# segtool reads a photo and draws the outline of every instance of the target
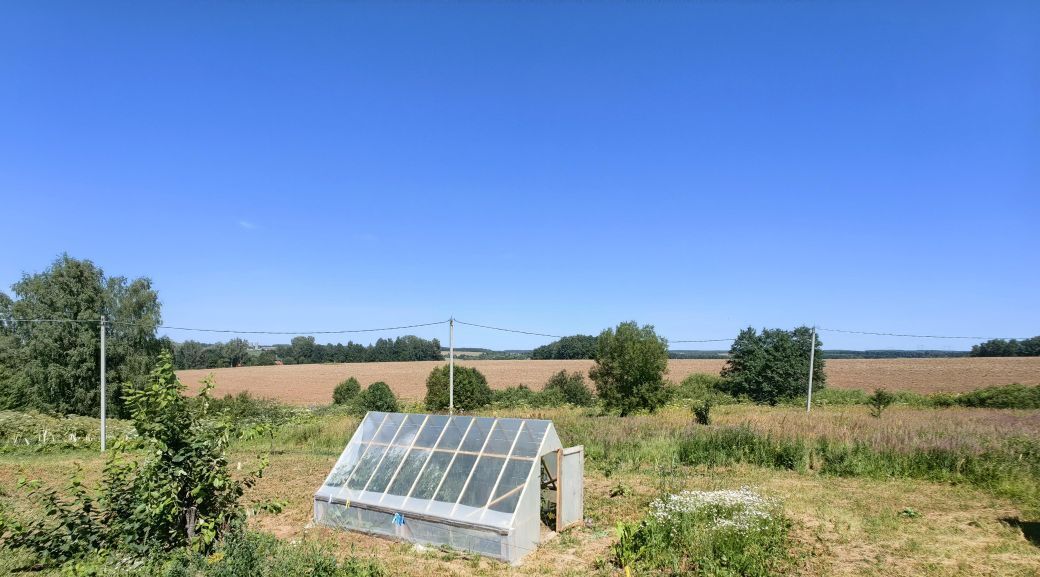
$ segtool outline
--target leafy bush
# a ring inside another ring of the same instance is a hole
[[[454,406],[456,410],[469,411],[484,407],[492,402],[492,392],[484,375],[473,367],[455,366],[454,375]],[[427,410],[447,410],[449,405],[449,365],[433,368],[427,379],[427,394],[425,400]]]
[[[363,411],[372,411],[395,412],[399,411],[399,405],[396,397],[388,385],[385,382],[379,381],[372,384],[362,393],[358,396],[357,403],[358,408]]]
[[[52,416],[35,413],[25,413],[13,411],[0,411],[0,452],[53,450],[99,448],[100,444],[100,421],[95,418],[76,416]],[[129,420],[107,419],[107,436],[109,441],[118,440],[128,440],[137,436]]]
[[[361,391],[361,386],[358,380],[352,376],[338,384],[333,391],[333,404],[346,404],[352,401]]]
[[[492,391],[492,404],[497,407],[504,408],[535,407],[541,407],[542,396],[537,392],[522,384],[512,387],[508,387],[504,389],[500,389]]]
[[[342,558],[328,545],[310,542],[288,543],[268,534],[244,530],[236,527],[212,554],[204,555],[182,549],[163,555],[157,555],[130,563],[121,563],[102,553],[90,555],[69,566],[66,573],[72,575],[89,575],[95,577],[359,577],[383,577],[389,574],[377,561],[360,558],[352,554]]]
[[[884,410],[895,401],[895,396],[881,387],[880,389],[875,390],[874,394],[870,396],[869,401],[871,409],[871,415],[876,418],[880,418]]]
[[[712,405],[721,405],[737,403],[737,399],[721,390],[724,386],[724,380],[718,375],[703,373],[693,373],[684,378],[680,384],[672,386],[671,396],[677,401],[701,401],[710,400]]]
[[[267,534],[252,532],[242,532],[232,535],[216,556],[216,562],[209,563],[204,575],[215,577],[381,577],[387,574],[378,563],[350,556],[340,562],[331,550],[310,544],[298,545],[288,545]]]
[[[551,408],[565,406],[568,402],[563,390],[559,387],[546,388],[541,391],[535,391],[525,385],[521,384],[516,386],[492,391],[492,405],[499,408]]]
[[[565,370],[561,370],[548,380],[543,390],[543,394],[550,395],[558,392],[564,402],[577,406],[590,406],[595,404],[596,400],[590,389],[586,386],[584,378],[581,372],[575,372],[568,374]],[[549,407],[558,405],[545,405]]]
[[[618,529],[619,539],[614,548],[616,563],[628,569],[635,568],[640,573],[659,573],[675,575],[704,575],[762,577],[781,573],[789,564],[788,541],[789,522],[783,514],[780,504],[745,488],[735,491],[685,491],[653,501],[645,519],[639,524],[621,524]]]
[[[956,397],[956,403],[961,406],[970,407],[997,408],[1006,409],[1040,409],[1040,385],[1032,386],[1017,384],[989,387],[965,393]]]
[[[710,399],[706,399],[696,404],[693,407],[694,416],[698,424],[703,425],[710,425],[711,421],[710,414],[712,403]]]
[[[596,364],[589,373],[596,386],[597,392],[607,409],[618,410],[622,417],[638,410],[654,411],[666,403],[668,395],[663,376],[667,370],[667,341],[657,335],[651,325],[640,327],[634,322],[623,322],[614,329],[604,330],[597,339]]]
[[[255,397],[248,391],[241,391],[235,395],[228,394],[221,398],[198,397],[192,400],[195,405],[208,404],[207,412],[212,415],[221,415],[233,426],[236,431],[241,431],[251,426],[262,425],[270,427],[275,427],[286,424],[301,414],[302,410],[279,402],[273,399]]]
[[[203,402],[194,403],[183,395],[184,387],[176,378],[170,353],[162,352],[146,386],[129,390],[125,400],[147,458],[139,463],[122,443],[114,443],[95,497],[90,495],[75,474],[66,492],[58,492],[32,480],[23,482],[31,499],[42,505],[46,515],[24,522],[6,515],[0,518],[0,534],[7,533],[3,545],[12,549],[29,551],[48,563],[64,563],[98,551],[120,550],[136,557],[187,546],[201,552],[211,551],[223,535],[246,514],[239,501],[245,489],[258,479],[262,468],[237,480],[229,472],[225,453],[231,438],[229,425],[225,419],[213,419],[209,413],[208,394],[213,385],[207,381],[199,395]]]
[[[812,337],[809,327],[799,327],[791,331],[779,329],[764,329],[760,334],[752,327],[741,331],[730,349],[730,357],[722,373],[725,391],[736,397],[746,396],[759,403],[775,405],[785,399],[804,395],[806,390]],[[813,365],[813,380],[815,389],[823,389],[826,381],[821,341],[817,337],[815,345],[815,359]]]

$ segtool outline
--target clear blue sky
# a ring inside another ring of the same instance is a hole
[[[0,288],[44,267],[61,252],[92,259],[110,274],[151,277],[161,294],[164,321],[172,325],[277,330],[361,328],[433,321],[447,317],[557,334],[594,333],[623,319],[651,323],[671,339],[731,337],[742,327],[811,325],[887,332],[1024,337],[1040,333],[1040,8],[1037,2],[453,2],[446,3],[284,2],[92,3],[35,1],[5,2],[0,12]],[[966,348],[971,342],[823,335],[828,348]],[[458,346],[529,348],[547,340],[459,327]],[[414,332],[447,340],[446,328]]]

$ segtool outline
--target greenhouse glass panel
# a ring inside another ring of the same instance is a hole
[[[550,421],[525,419],[370,412],[366,415],[315,497],[315,520],[321,524],[382,535],[415,542],[454,547],[477,552],[515,563],[537,545],[539,539],[541,458],[553,458],[561,445]]]

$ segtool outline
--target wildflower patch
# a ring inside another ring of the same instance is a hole
[[[739,490],[687,491],[665,496],[652,502],[645,518],[639,523],[618,525],[618,541],[614,547],[616,562],[627,570],[669,574],[756,577],[777,574],[789,563],[788,546],[788,521],[778,500],[764,496],[745,486]]]

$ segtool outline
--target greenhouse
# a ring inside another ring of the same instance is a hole
[[[544,519],[552,519],[552,530],[560,531],[583,520],[583,448],[563,449],[552,422],[546,420],[370,412],[364,418],[326,480],[315,495],[314,514],[317,524],[382,535],[412,542],[478,553],[516,564],[540,543]]]

